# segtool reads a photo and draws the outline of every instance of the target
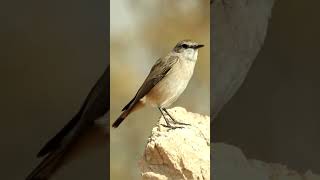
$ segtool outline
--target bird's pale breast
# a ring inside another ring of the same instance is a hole
[[[187,87],[188,83],[192,76],[195,64],[195,61],[183,60],[180,59],[176,64],[174,64],[172,68],[164,78],[157,84],[151,90],[145,97],[146,103],[150,104],[153,106],[167,107],[177,100],[177,99],[182,93],[185,89]]]

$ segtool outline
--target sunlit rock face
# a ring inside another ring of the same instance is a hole
[[[186,111],[184,108],[176,107],[169,110],[169,111],[175,119],[181,122],[191,124],[189,125],[183,125],[183,128],[169,129],[160,125],[165,123],[163,116],[156,126],[152,130],[151,135],[149,138],[142,157],[139,164],[142,176],[142,179],[149,180],[151,179],[156,180],[178,179],[185,180],[193,179],[204,180],[210,180],[210,117]]]

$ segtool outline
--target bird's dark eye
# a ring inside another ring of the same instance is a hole
[[[181,46],[185,49],[187,49],[189,46],[186,44],[182,44]]]

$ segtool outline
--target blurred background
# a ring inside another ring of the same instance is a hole
[[[320,98],[319,94],[320,90],[320,73],[319,69],[320,65],[319,56],[320,28],[319,19],[320,13],[318,9],[320,5],[320,1],[305,1],[293,0],[291,1],[277,1],[274,6],[266,38],[261,50],[256,59],[244,83],[232,100],[225,106],[215,121],[214,125],[211,129],[213,136],[217,142],[223,142],[235,145],[241,149],[248,158],[261,160],[270,163],[281,163],[294,170],[304,173],[309,170],[320,175],[320,158],[319,154],[320,150],[320,145],[319,141],[320,135],[320,115],[319,111],[320,103]]]
[[[112,123],[120,114],[122,109],[134,96],[148,74],[152,66],[156,60],[171,51],[178,41],[185,39],[191,39],[206,45],[200,50],[193,77],[182,96],[172,106],[181,106],[192,112],[209,115],[210,111],[210,46],[210,10],[209,1],[205,0],[193,1],[195,0],[179,0],[175,1],[167,0],[158,1],[138,0],[111,0],[110,5],[111,12],[110,23],[110,55],[111,77],[111,105],[110,122]],[[117,129],[111,129],[110,143],[110,167],[111,179],[115,180],[134,179],[139,179],[140,177],[138,166],[138,162],[143,153],[144,147],[152,128],[160,117],[160,112],[156,109],[147,107],[130,115]]]
[[[40,1],[34,0],[26,1],[14,0],[1,2],[0,11],[0,20],[1,24],[0,33],[0,117],[1,121],[0,132],[0,178],[7,180],[23,180],[40,161],[36,156],[41,147],[64,126],[78,111],[89,91],[104,71],[108,63],[108,34],[109,28],[108,9],[108,1],[95,1],[75,0],[65,1],[61,0],[53,1]],[[53,179],[66,180],[75,179],[79,180],[98,179],[107,179],[106,169],[108,164],[106,152],[108,146],[103,147],[94,147],[89,151],[62,168]]]

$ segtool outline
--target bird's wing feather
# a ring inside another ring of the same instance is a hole
[[[131,107],[147,94],[158,82],[166,76],[174,64],[178,62],[179,58],[178,56],[166,56],[168,57],[158,59],[157,61],[150,71],[149,74],[144,82],[138,91],[135,96],[122,110],[123,111],[129,109],[131,105]]]

